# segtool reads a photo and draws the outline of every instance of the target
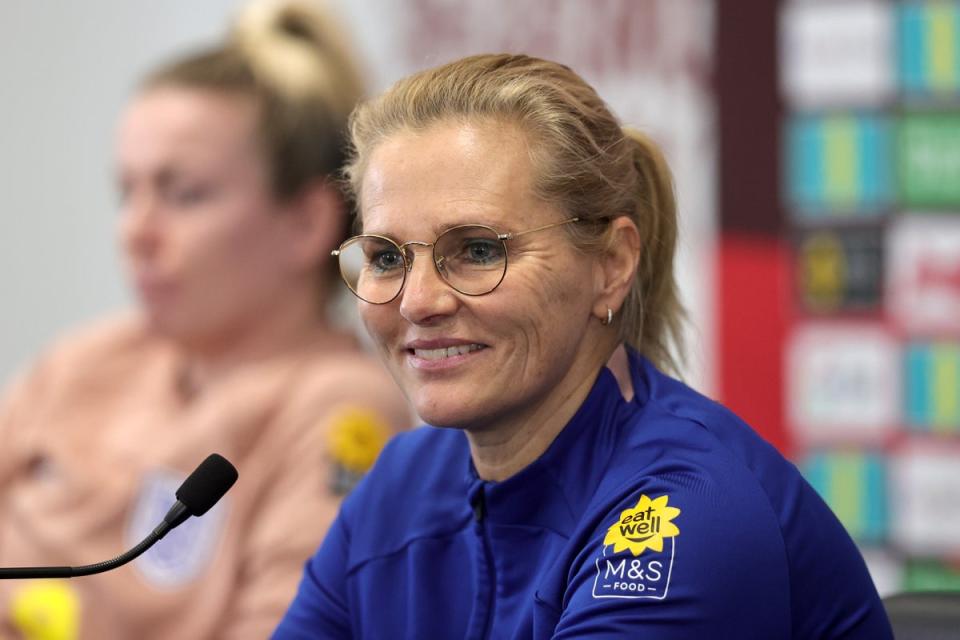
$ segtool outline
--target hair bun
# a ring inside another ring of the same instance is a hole
[[[363,84],[345,32],[322,3],[299,0],[258,0],[248,4],[238,16],[230,33],[230,42],[244,53],[260,80],[293,99],[306,99],[317,98],[336,108],[338,116],[345,117],[363,94]]]

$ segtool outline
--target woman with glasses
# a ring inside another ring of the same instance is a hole
[[[670,176],[661,154],[647,138],[621,126],[592,88],[566,66],[525,56],[481,54],[413,75],[353,112],[351,130],[355,153],[347,169],[362,231],[335,250],[344,282],[358,298],[361,317],[392,373],[428,426],[395,438],[356,492],[347,499],[324,543],[307,566],[297,596],[274,637],[282,639],[309,638],[891,638],[888,622],[859,553],[835,517],[794,468],[734,415],[667,375],[675,370],[682,313],[673,273],[677,220]]]
[[[0,583],[0,637],[130,639],[266,638],[295,593],[302,567],[335,516],[341,498],[363,474],[390,433],[408,422],[408,407],[387,372],[326,316],[333,297],[342,291],[331,252],[348,235],[346,210],[333,177],[342,165],[347,116],[361,92],[361,82],[341,33],[330,17],[306,4],[254,3],[242,13],[228,41],[165,65],[149,75],[127,108],[119,128],[116,161],[120,195],[119,238],[141,309],[78,332],[54,348],[10,390],[0,408],[0,566],[79,565],[109,560],[139,542],[159,523],[185,476],[212,451],[222,453],[238,467],[240,480],[217,506],[201,518],[190,519],[135,562],[111,572],[69,582]]]

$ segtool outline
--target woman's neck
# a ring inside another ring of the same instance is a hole
[[[295,351],[318,339],[329,330],[318,308],[315,296],[305,296],[282,305],[272,306],[269,312],[250,322],[239,324],[217,332],[216,338],[184,342],[180,344],[183,353],[182,390],[187,397],[192,397],[243,366]]]
[[[623,365],[627,355],[621,346],[616,348],[610,358],[600,354],[585,358],[583,362],[574,364],[567,375],[544,399],[533,403],[530,409],[523,414],[508,421],[500,421],[492,427],[467,431],[474,466],[480,478],[490,481],[502,481],[511,477],[540,457],[574,416],[593,388],[598,373],[603,366],[610,365],[622,389],[629,388],[629,373]],[[626,381],[620,379],[625,375]]]

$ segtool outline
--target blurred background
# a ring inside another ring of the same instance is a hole
[[[704,0],[502,0],[344,0],[330,3],[350,28],[375,93],[401,76],[466,54],[489,51],[527,52],[565,62],[590,81],[624,121],[648,132],[663,145],[675,172],[682,219],[680,281],[690,316],[686,380],[731,407],[799,465],[861,545],[882,595],[905,589],[960,588],[960,1],[802,0],[741,3]],[[0,4],[0,345],[0,378],[6,380],[57,335],[106,311],[130,304],[114,246],[113,134],[117,118],[141,74],[172,55],[217,40],[241,3],[233,0],[98,0],[82,3],[6,0]]]

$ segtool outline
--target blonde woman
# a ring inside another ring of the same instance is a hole
[[[345,282],[360,300],[360,314],[388,366],[429,427],[396,437],[356,493],[348,498],[324,543],[307,567],[296,597],[275,638],[459,638],[536,639],[559,638],[739,639],[892,638],[885,613],[858,551],[833,514],[794,468],[738,418],[670,376],[682,314],[672,271],[678,224],[669,173],[660,153],[647,138],[620,125],[591,87],[565,66],[525,56],[483,54],[410,76],[354,113],[351,130],[356,152],[348,171],[363,230],[336,250]]]

